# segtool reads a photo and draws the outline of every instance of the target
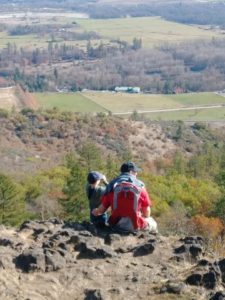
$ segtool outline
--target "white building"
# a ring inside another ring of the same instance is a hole
[[[140,87],[116,87],[115,90],[116,92],[120,92],[135,93],[140,93],[141,89],[140,91]]]

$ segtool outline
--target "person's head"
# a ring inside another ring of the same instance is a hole
[[[121,173],[129,173],[135,175],[137,175],[137,172],[141,170],[132,162],[126,162],[122,164],[120,169]]]
[[[96,185],[99,184],[100,180],[104,179],[103,178],[103,174],[100,173],[96,171],[92,171],[88,173],[87,179],[88,183],[92,185]]]

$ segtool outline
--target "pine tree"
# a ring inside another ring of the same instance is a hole
[[[9,177],[1,173],[0,176],[0,220],[2,224],[11,225],[17,225],[21,223],[26,217],[25,206],[24,195],[23,190],[21,186],[13,182],[13,180]]]
[[[88,142],[84,144],[83,145],[79,152],[81,158],[81,162],[86,166],[86,172],[88,172],[92,170],[96,170],[101,171],[103,167],[100,150],[97,148],[95,144],[91,142]]]
[[[141,48],[142,46],[142,39],[141,38],[139,39],[135,37],[133,40],[132,49],[136,51],[137,50]]]
[[[66,180],[66,182],[62,190],[65,196],[61,201],[61,203],[64,209],[65,218],[72,220],[82,220],[88,217],[88,203],[86,199],[85,191],[86,173],[82,166],[80,165],[78,161],[73,161],[73,163],[71,159],[70,164],[70,173]]]
[[[107,157],[105,168],[106,168],[106,176],[108,180],[112,180],[114,177],[118,175],[118,164],[116,162],[114,157],[113,157],[109,154]]]

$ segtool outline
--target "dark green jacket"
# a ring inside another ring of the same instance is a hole
[[[86,188],[86,194],[89,201],[89,207],[91,210],[97,207],[101,204],[101,198],[105,192],[106,190],[106,186],[98,186],[98,187],[93,189],[90,184],[87,183]]]

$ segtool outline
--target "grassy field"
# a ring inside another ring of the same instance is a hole
[[[196,26],[191,26],[180,24],[173,22],[166,21],[158,17],[144,17],[140,18],[106,19],[92,20],[94,19],[77,19],[76,22],[87,31],[94,31],[98,33],[105,38],[112,39],[119,39],[131,42],[134,37],[142,38],[142,42],[144,47],[151,47],[154,45],[164,42],[178,42],[187,40],[202,39],[209,39],[209,38],[222,36],[217,33],[210,30],[205,30],[201,29]]]
[[[26,17],[16,16],[12,19],[2,19],[2,23],[9,23],[9,21],[14,25],[32,25],[35,21],[35,24],[59,24],[61,26],[75,22],[81,26],[73,29],[72,31],[95,31],[101,36],[101,40],[97,40],[93,41],[93,45],[99,45],[100,41],[101,41],[105,44],[109,43],[111,39],[118,39],[132,42],[133,37],[142,38],[143,47],[151,47],[159,44],[163,42],[179,42],[187,40],[202,39],[210,39],[213,37],[223,37],[222,35],[211,30],[207,30],[201,29],[196,26],[192,26],[180,24],[173,22],[166,21],[158,17],[127,18],[115,19],[101,19],[97,20],[89,19],[82,19],[76,18],[76,14],[69,13],[62,16],[58,16],[53,13],[49,16],[44,14],[39,14],[38,16]],[[6,32],[0,32],[0,49],[6,46],[8,42],[14,43],[18,46],[35,47],[47,47],[48,41],[52,38],[47,35],[40,37],[36,35],[14,36],[8,36]],[[66,41],[66,44],[70,44],[75,45],[83,49],[86,47],[87,41]],[[60,40],[56,42],[65,42]]]
[[[145,114],[143,115],[151,120],[163,120],[167,121],[172,120],[193,121],[224,121],[225,123],[225,107],[221,108],[203,109],[198,109],[187,111],[166,112],[156,113]]]
[[[115,93],[90,92],[86,92],[85,95],[87,97],[91,100],[110,111],[115,112],[139,111],[176,108],[201,105],[208,105],[225,104],[225,97],[220,96],[214,93],[195,93],[185,94],[169,95],[141,94]]]
[[[72,24],[77,17],[77,13],[59,13],[23,13],[11,14],[11,17],[4,18],[2,14],[1,23],[4,24],[16,26],[18,25],[23,26],[31,25],[30,26],[51,24],[52,25],[58,25],[62,27],[68,24]],[[17,47],[27,47],[31,48],[42,47],[47,47],[48,43],[51,39],[51,34],[46,34],[39,36],[35,34],[16,36],[12,36],[8,35],[6,31],[2,31],[0,34],[0,49],[5,47],[9,43],[15,43]],[[65,43],[69,45],[75,45],[81,48],[86,47],[87,41],[65,41],[56,39],[57,43]],[[75,27],[75,31],[81,32],[83,29],[79,27]],[[99,45],[100,41],[92,41],[98,45]]]
[[[112,93],[106,92],[90,92],[78,93],[37,93],[33,94],[37,100],[40,106],[46,109],[56,107],[61,110],[86,113],[105,112],[111,111],[113,113],[123,113],[137,111],[147,111],[165,109],[181,109],[180,111],[154,112],[148,113],[144,113],[144,116],[154,120],[187,120],[200,121],[221,120],[225,121],[225,107],[217,108],[209,108],[199,109],[198,106],[216,105],[225,104],[225,98],[213,93],[195,93],[175,95],[162,95],[140,94]],[[195,109],[187,110],[181,110],[184,108],[189,108],[195,106],[197,107]],[[130,115],[124,114],[125,118]]]
[[[16,44],[17,47],[22,47],[24,46],[32,48],[38,47],[42,47],[47,46],[47,38],[40,38],[34,35],[30,35],[14,36],[10,36],[5,32],[0,32],[0,48],[4,48],[8,43]]]
[[[98,112],[102,112],[106,111],[105,109],[87,98],[83,95],[79,93],[36,93],[32,95],[36,98],[41,108],[48,109],[55,107],[56,107],[63,111],[68,111],[85,113]]]
[[[33,34],[29,35],[8,36],[6,32],[0,32],[0,49],[6,47],[8,43],[14,44],[15,43],[17,47],[17,48],[22,47],[31,48],[29,49],[34,49],[38,47],[45,48],[47,48],[48,44],[51,39],[50,35],[45,35],[41,37],[38,36]],[[87,45],[87,41],[86,40],[74,41],[65,41],[61,39],[57,39],[56,38],[55,43],[60,44],[72,45],[84,50],[85,50]],[[100,46],[98,45],[102,42],[106,44],[107,42],[108,44],[108,40],[98,39],[100,40],[92,40],[92,45],[95,47]]]
[[[110,111],[115,112],[124,112],[138,110],[145,110],[165,108],[178,108],[182,106],[181,104],[169,98],[164,95],[130,94],[126,93],[112,93],[90,92],[86,92],[85,95],[87,97],[91,100]]]
[[[179,103],[183,105],[181,106],[200,105],[206,105],[221,104],[225,104],[225,97],[221,97],[221,96],[214,93],[210,93],[204,92],[206,93],[198,93],[180,94],[172,95],[168,96],[169,98],[174,100]]]

